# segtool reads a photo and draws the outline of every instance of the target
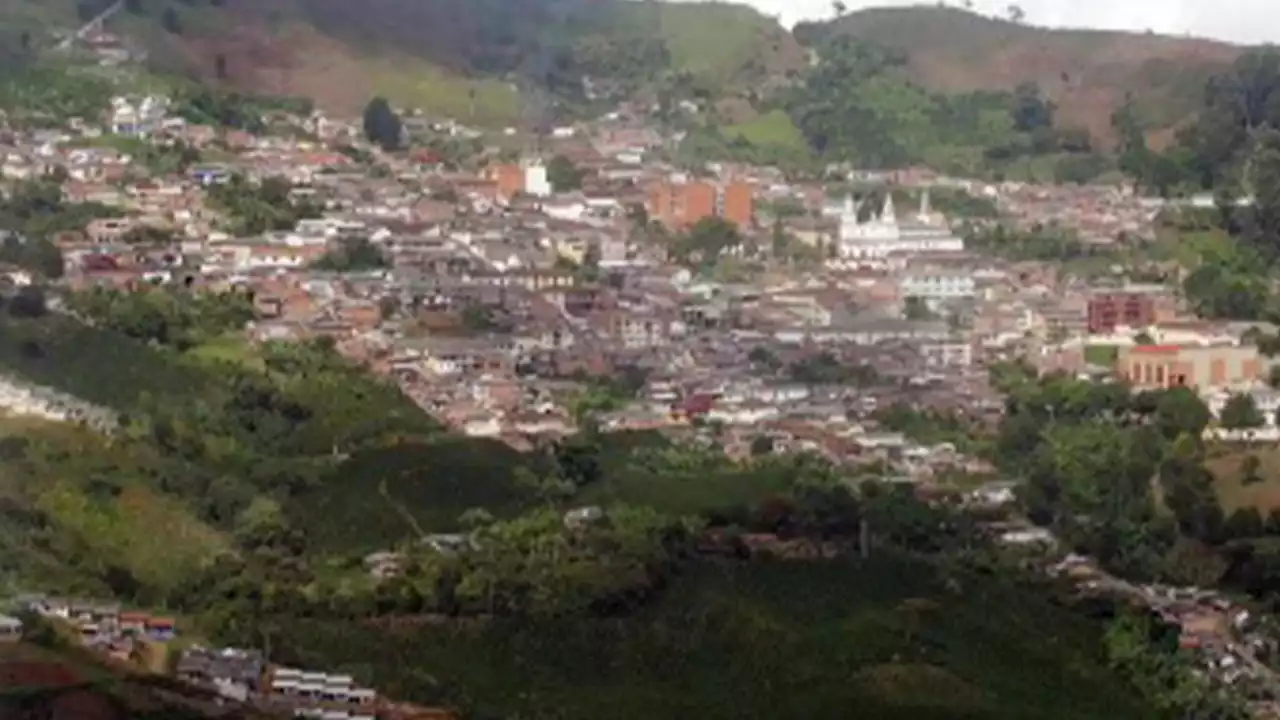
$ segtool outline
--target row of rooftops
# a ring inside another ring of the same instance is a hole
[[[238,700],[258,702],[273,708],[287,709],[299,717],[312,717],[327,720],[356,720],[373,716],[379,696],[374,689],[358,686],[350,674],[309,671],[291,667],[271,665],[260,651],[234,648],[210,648],[195,646],[183,651],[175,667],[176,674],[188,681],[212,686],[220,693]]]

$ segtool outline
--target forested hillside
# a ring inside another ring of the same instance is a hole
[[[1110,116],[1130,98],[1137,104],[1152,134],[1161,139],[1197,111],[1204,84],[1212,74],[1223,71],[1242,52],[1240,47],[1214,41],[1139,33],[1085,30],[1050,30],[1004,19],[984,17],[958,8],[921,6],[909,8],[877,8],[850,13],[830,23],[797,26],[796,35],[809,44],[834,34],[900,51],[906,59],[905,67],[909,78],[930,91],[952,94],[980,91],[1008,92],[1025,83],[1035,84],[1058,109],[1061,126],[1084,129],[1103,142],[1115,141]]]

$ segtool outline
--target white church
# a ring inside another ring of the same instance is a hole
[[[888,192],[881,211],[864,222],[858,220],[862,202],[856,203],[851,195],[846,197],[843,205],[827,209],[827,214],[839,217],[839,227],[837,253],[831,264],[841,266],[885,264],[892,255],[908,256],[935,253],[951,253],[964,251],[964,241],[951,231],[943,217],[931,212],[928,188],[922,191],[919,211],[914,218],[899,222],[894,205],[892,192]]]

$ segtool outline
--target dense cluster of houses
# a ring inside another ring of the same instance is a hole
[[[175,676],[236,702],[251,704],[265,711],[319,720],[372,720],[378,716],[379,696],[373,689],[359,686],[351,675],[308,671],[269,663],[261,651],[232,648],[210,648],[194,645],[181,649],[171,669]],[[119,603],[66,599],[41,595],[23,595],[13,599],[12,606],[20,612],[31,613],[63,626],[85,647],[117,661],[146,665],[145,646],[162,648],[178,637],[174,618],[122,609]],[[22,639],[24,626],[18,618],[0,614],[0,642],[16,642]]]
[[[1112,189],[985,185],[912,169],[889,176],[849,173],[853,183],[894,182],[918,196],[918,207],[895,207],[893,192],[874,207],[764,168],[717,163],[696,179],[657,159],[662,136],[628,108],[558,131],[520,162],[483,152],[477,162],[447,162],[432,150],[390,156],[363,141],[358,125],[322,116],[271,118],[306,132],[253,134],[202,127],[171,115],[163,98],[118,98],[101,124],[17,134],[0,147],[0,177],[25,178],[63,167],[67,201],[102,203],[120,212],[58,237],[71,286],[177,284],[202,289],[249,288],[261,315],[247,332],[256,341],[332,336],[343,353],[396,380],[409,397],[463,434],[500,439],[517,447],[576,432],[584,378],[642,374],[640,387],[596,418],[604,427],[702,436],[714,425],[717,442],[741,455],[764,435],[776,452],[804,448],[843,462],[892,460],[905,475],[923,480],[954,468],[977,473],[986,468],[949,447],[922,445],[878,425],[881,410],[899,404],[961,413],[977,419],[998,416],[1002,401],[988,383],[987,368],[995,361],[1026,356],[1043,369],[1126,378],[1139,387],[1192,386],[1220,407],[1230,393],[1248,392],[1265,408],[1277,405],[1268,383],[1272,363],[1247,340],[1249,328],[1190,319],[1172,287],[1073,277],[1046,263],[1006,261],[972,252],[930,200],[933,189],[962,190],[990,199],[1018,222],[1057,223],[1115,241],[1149,235],[1157,205]],[[208,188],[233,176],[288,179],[293,197],[324,209],[291,227],[243,237],[209,201]],[[167,176],[141,176],[128,152],[95,138],[122,132],[121,118],[146,118],[127,133],[158,145],[177,142],[218,156]],[[673,263],[662,240],[716,216],[736,228],[741,238],[709,273]],[[387,266],[343,273],[316,270],[315,262],[354,236],[366,239],[384,254]],[[545,163],[552,154],[573,163],[581,182],[571,188],[553,186]],[[405,126],[447,137],[482,137],[456,124],[429,123],[412,115]],[[860,374],[863,379],[793,371],[816,359]],[[775,235],[809,250],[812,262],[781,261]]]
[[[172,617],[156,616],[144,612],[123,610],[119,603],[67,599],[40,595],[25,595],[15,598],[13,605],[19,609],[66,625],[84,646],[118,660],[130,661],[137,660],[142,643],[167,643],[177,636],[176,620]]]

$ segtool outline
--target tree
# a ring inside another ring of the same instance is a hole
[[[389,267],[390,263],[381,250],[365,237],[340,238],[338,245],[314,262],[312,268],[340,272],[352,272],[379,269]]]
[[[366,106],[363,116],[363,128],[366,139],[388,151],[396,150],[401,147],[403,127],[400,118],[392,109],[388,101],[382,97],[375,97]]]
[[[496,521],[491,513],[483,508],[468,508],[458,519],[459,525],[471,531],[477,531],[490,526]]]
[[[835,0],[832,4],[833,13],[838,17],[842,17],[846,14],[848,9],[846,4],[840,0]]]
[[[1233,429],[1240,429],[1260,427],[1265,424],[1265,420],[1252,395],[1245,393],[1231,395],[1220,413],[1220,423],[1224,428]]]
[[[743,240],[736,225],[721,218],[713,216],[701,219],[682,236],[677,238],[672,253],[676,260],[686,264],[702,266],[709,266],[714,264],[726,250],[740,246]]]
[[[752,439],[750,446],[750,453],[753,457],[772,454],[774,448],[774,439],[766,435],[759,435]]]
[[[1013,103],[1010,113],[1017,130],[1021,132],[1031,132],[1042,129],[1052,128],[1055,109],[1053,103],[1044,98],[1039,87],[1033,82],[1028,82],[1018,85],[1014,92]]]
[[[1209,543],[1219,542],[1224,522],[1224,514],[1214,489],[1213,478],[1204,465],[1204,447],[1199,438],[1185,433],[1175,441],[1166,459],[1161,463],[1159,475],[1166,505],[1173,513],[1182,532],[1187,536]]]
[[[1152,172],[1153,154],[1147,145],[1144,129],[1139,119],[1136,106],[1131,95],[1127,95],[1124,104],[1112,114],[1111,125],[1119,138],[1119,149],[1118,166],[1121,171],[1130,176],[1138,187],[1142,187],[1152,180]]]
[[[1018,5],[1012,4],[1007,7],[1006,12],[1011,22],[1020,23],[1025,19],[1025,11]]]
[[[182,23],[179,15],[176,9],[171,6],[165,8],[161,18],[161,24],[165,31],[171,34],[177,35],[181,35],[183,31]]]
[[[22,317],[31,318],[43,316],[47,313],[47,306],[45,292],[41,287],[34,285],[29,285],[19,289],[10,302],[8,308],[11,315],[15,317]]]
[[[556,192],[563,192],[580,189],[582,184],[583,174],[568,158],[562,155],[556,155],[547,163],[547,178]]]
[[[145,14],[146,10],[142,0],[124,0],[123,9],[130,14],[139,15]],[[95,11],[94,16],[98,13]]]
[[[904,301],[904,312],[906,319],[915,321],[932,319],[934,316],[925,299],[917,296],[908,296]]]
[[[1195,392],[1185,387],[1179,387],[1162,392],[1155,409],[1155,424],[1166,438],[1172,441],[1184,435],[1198,440],[1212,417],[1211,412]]]

